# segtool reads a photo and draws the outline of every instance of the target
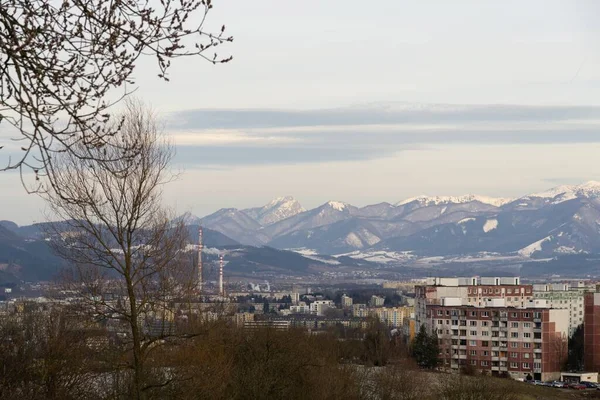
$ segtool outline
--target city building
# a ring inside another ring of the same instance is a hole
[[[411,315],[414,315],[414,307],[378,307],[376,308],[370,308],[368,311],[369,315],[375,316],[382,322],[386,324],[391,328],[399,328],[403,326],[405,322],[405,319],[409,319]]]
[[[348,308],[352,306],[353,304],[353,299],[345,294],[341,296],[341,302],[342,308]]]
[[[572,284],[568,283],[534,284],[533,289],[534,298],[546,300],[550,308],[563,309],[569,310],[569,336],[572,335],[579,325],[583,324],[584,320],[584,295],[586,291],[593,290],[593,287],[587,286],[583,280]]]
[[[384,305],[385,301],[385,297],[384,297],[373,295],[371,298],[370,302],[370,306],[373,307],[380,307]]]
[[[306,305],[306,303],[305,302],[301,302],[297,305],[291,305],[290,308],[290,312],[294,314],[294,313],[301,314],[307,314],[311,312],[310,306]]]
[[[440,345],[440,357],[443,369],[458,370],[468,365],[480,370],[488,371],[493,375],[507,374],[516,379],[530,378],[541,380],[559,379],[562,364],[567,355],[568,345],[568,319],[569,311],[565,309],[498,307],[480,307],[457,305],[440,305],[427,306],[427,329],[437,334]]]
[[[584,363],[586,371],[600,371],[600,287],[597,287],[596,291],[585,293],[584,298]]]
[[[415,286],[415,330],[424,324],[427,331],[437,333],[440,344],[440,355],[443,369],[458,370],[468,365],[495,375],[506,374],[514,378],[528,378],[546,380],[559,378],[561,365],[567,354],[568,339],[570,324],[570,309],[552,309],[545,298],[534,298],[532,285],[522,285],[519,278],[482,277],[478,278],[428,278],[426,285]]]
[[[352,315],[355,317],[367,317],[369,314],[369,312],[366,304],[357,303],[352,305]]]
[[[330,308],[334,308],[335,306],[332,300],[316,300],[310,304],[310,312],[319,316],[323,316],[326,310]]]
[[[448,301],[455,305],[464,305],[476,307],[484,307],[490,305],[504,305],[510,307],[525,307],[533,298],[533,285],[522,285],[519,277],[510,277],[506,278],[495,277],[470,278],[427,278],[425,285],[415,285],[415,316],[417,329],[424,323],[427,305],[438,305]]]

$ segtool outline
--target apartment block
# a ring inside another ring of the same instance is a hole
[[[567,354],[568,310],[541,308],[487,307],[432,305],[427,307],[427,328],[438,335],[442,365],[446,369],[457,370],[469,364],[477,369],[488,371],[493,375],[507,374],[514,378],[527,378],[529,374],[533,379],[548,380],[557,379],[560,375],[561,366]]]
[[[600,291],[597,287],[596,292],[589,292],[584,294],[584,363],[586,371],[600,371]]]
[[[326,310],[330,308],[334,308],[335,306],[332,300],[316,300],[310,304],[310,312],[319,316],[323,316]]]
[[[352,307],[353,303],[353,299],[345,294],[341,296],[341,304],[343,308],[348,308]]]
[[[399,328],[403,326],[405,322],[405,319],[409,319],[411,315],[414,315],[414,307],[403,307],[385,307],[369,308],[369,314],[375,316],[382,322],[386,324],[391,328]]]
[[[427,278],[425,285],[416,285],[415,290],[415,315],[417,327],[420,327],[424,322],[427,305],[438,305],[442,304],[463,305],[477,307],[497,306],[520,307],[526,307],[533,300],[533,285],[522,285],[519,277],[473,277],[471,278]]]
[[[563,309],[569,310],[569,336],[572,335],[579,325],[584,324],[584,294],[589,291],[593,291],[594,288],[582,281],[572,283],[561,283],[539,284],[533,284],[533,290],[534,298],[545,300],[550,308]]]
[[[373,295],[370,300],[370,302],[369,302],[372,307],[380,307],[384,305],[385,301],[385,297],[381,297],[379,296]]]
[[[415,286],[415,324],[417,329],[424,324],[430,332],[436,332],[440,343],[442,367],[455,371],[467,365],[490,372],[494,375],[507,374],[514,378],[527,378],[530,374],[533,379],[549,380],[559,378],[562,359],[566,358],[570,320],[570,309],[551,309],[545,298],[534,298],[533,285],[523,285],[518,277],[484,277],[480,278],[428,278],[427,285]]]

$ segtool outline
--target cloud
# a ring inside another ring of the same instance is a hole
[[[451,144],[464,145],[600,143],[600,107],[515,106],[505,105],[472,106],[464,105],[416,105],[400,103],[378,103],[345,108],[316,110],[190,110],[169,115],[168,130],[178,145],[177,163],[194,166],[218,166],[310,163],[364,160],[386,157],[398,152]]]

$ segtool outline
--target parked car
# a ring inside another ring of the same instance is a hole
[[[542,384],[540,385],[550,387],[554,384],[553,383],[552,381],[545,381],[547,382],[542,382]]]
[[[566,383],[561,381],[553,381],[552,383],[552,387],[558,388],[562,388],[566,387]]]
[[[598,388],[598,384],[593,382],[584,381],[580,382],[580,383],[584,385],[588,388]]]
[[[527,381],[531,384],[536,385],[540,385],[538,386],[544,385],[544,382],[540,380],[529,380],[531,381]]]
[[[581,383],[573,383],[568,386],[568,387],[572,389],[579,390],[583,390],[587,389],[587,386]]]

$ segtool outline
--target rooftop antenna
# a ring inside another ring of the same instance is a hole
[[[223,274],[224,261],[223,260],[223,256],[222,253],[219,257],[219,294],[220,296],[224,296]]]
[[[198,291],[202,291],[203,279],[203,266],[202,262],[203,240],[203,230],[201,226],[200,225],[198,232],[198,258],[197,267],[198,271],[197,284]]]

